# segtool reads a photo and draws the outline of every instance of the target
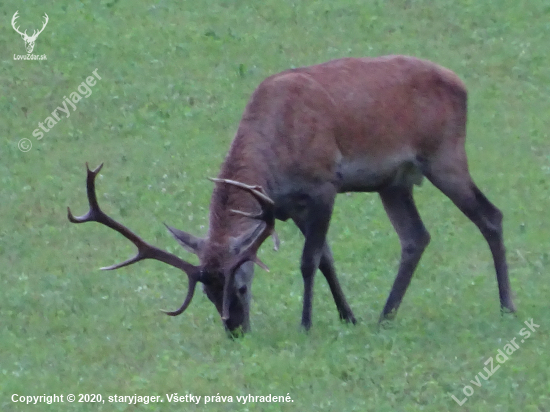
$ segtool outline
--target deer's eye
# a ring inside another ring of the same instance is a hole
[[[246,294],[247,290],[248,289],[246,285],[244,285],[238,288],[238,292],[242,295]]]

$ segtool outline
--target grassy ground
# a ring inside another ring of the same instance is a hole
[[[249,1],[102,1],[60,2],[32,0],[0,3],[1,31],[0,101],[2,128],[0,144],[0,411],[128,411],[132,410],[285,411],[550,411],[549,270],[550,146],[549,141],[550,85],[549,66],[550,10],[547,1],[423,0],[286,2],[281,0]],[[372,56],[391,53],[403,53],[431,59],[458,72],[470,90],[467,150],[474,180],[505,215],[505,237],[518,317],[500,317],[496,283],[489,251],[478,230],[440,193],[427,183],[416,191],[417,204],[433,239],[391,328],[378,330],[376,322],[393,281],[399,254],[398,241],[375,194],[339,196],[329,235],[345,293],[360,322],[355,328],[339,323],[325,280],[319,277],[315,287],[314,324],[309,336],[298,332],[302,289],[298,260],[303,239],[290,223],[277,223],[283,246],[277,254],[266,244],[260,254],[272,273],[256,272],[251,333],[239,342],[226,339],[213,305],[199,292],[189,310],[179,318],[164,317],[157,309],[178,306],[187,286],[181,272],[152,261],[114,272],[100,272],[95,269],[124,259],[134,252],[126,240],[99,225],[72,226],[65,217],[67,204],[78,214],[86,211],[84,163],[106,163],[97,187],[104,209],[153,243],[196,262],[170,238],[161,222],[204,235],[211,184],[204,177],[216,175],[250,93],[264,77],[290,67],[316,63],[343,56]],[[39,140],[31,133],[96,69],[100,77],[88,96]],[[47,54],[45,61],[13,61],[13,54],[25,54],[24,43],[8,24],[17,9],[22,30],[39,28],[44,11],[50,22],[37,39],[34,54]],[[12,403],[12,395],[72,394],[101,394],[106,403],[69,403],[53,406]],[[519,348],[480,388],[470,382],[510,340],[517,337]],[[195,406],[170,404],[164,394],[232,395],[234,402],[212,402]],[[108,395],[161,395],[164,402],[134,406],[106,401]],[[236,395],[290,395],[293,403],[237,403]],[[532,318],[540,327],[520,344],[522,323]],[[24,154],[17,145],[20,139],[30,139],[32,149]],[[451,396],[463,401],[465,384],[474,391],[460,407]]]

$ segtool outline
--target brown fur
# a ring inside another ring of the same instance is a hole
[[[428,61],[406,56],[385,56],[378,58],[344,58],[318,65],[289,70],[269,77],[259,85],[247,105],[234,140],[219,173],[219,177],[262,186],[273,199],[285,192],[284,183],[298,176],[300,180],[337,182],[337,165],[341,158],[352,159],[367,155],[376,169],[385,170],[385,162],[397,153],[405,150],[424,158],[435,156],[443,144],[455,148],[463,144],[466,113],[466,88],[460,79],[451,71]],[[229,209],[252,211],[258,208],[253,197],[232,186],[217,184],[211,200],[209,239],[220,244],[230,234],[241,233],[250,223],[244,218],[230,213]],[[446,136],[460,141],[444,142]]]
[[[478,191],[469,175],[464,145],[466,136],[467,92],[464,83],[453,72],[434,63],[412,57],[395,55],[372,58],[344,58],[317,65],[288,70],[265,79],[253,93],[246,107],[233,142],[218,177],[263,187],[275,203],[276,217],[282,220],[292,218],[306,236],[302,265],[305,287],[302,325],[307,328],[311,323],[311,300],[313,276],[318,266],[329,281],[341,318],[355,321],[336,279],[331,255],[325,240],[335,193],[349,191],[379,191],[386,210],[400,237],[403,249],[399,272],[384,311],[384,317],[397,308],[429,238],[412,201],[412,186],[426,176],[453,201],[482,230],[493,252],[503,307],[513,310],[509,289],[500,225],[500,212]],[[259,207],[253,196],[234,186],[218,183],[211,198],[209,240],[200,260],[214,268],[222,267],[228,256],[230,239],[250,231],[258,222],[232,213],[231,208],[253,213]],[[476,212],[484,208],[485,215]]]

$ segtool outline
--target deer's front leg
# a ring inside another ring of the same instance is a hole
[[[300,266],[304,283],[304,290],[303,307],[301,325],[305,330],[309,330],[311,326],[314,277],[322,258],[324,250],[326,235],[328,230],[336,193],[335,188],[331,185],[326,185],[325,190],[315,191],[309,195],[306,209],[300,218],[294,221],[300,221],[300,228],[303,232],[305,236],[305,241]]]
[[[319,265],[319,268],[325,277],[329,286],[339,313],[340,319],[346,322],[356,324],[356,319],[346,299],[337,277],[334,262],[330,248],[327,242],[325,242]],[[295,223],[303,234],[305,235],[305,226],[303,221],[294,219]]]

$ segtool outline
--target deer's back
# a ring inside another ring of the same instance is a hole
[[[338,181],[340,191],[355,190],[373,190],[392,176],[407,173],[418,156],[429,156],[447,142],[463,144],[466,117],[466,89],[461,80],[451,71],[431,62],[407,56],[386,56],[377,58],[344,58],[317,65],[288,70],[268,78],[257,88],[249,102],[241,123],[241,133],[261,146],[261,150],[270,154],[269,164],[292,177]]]

